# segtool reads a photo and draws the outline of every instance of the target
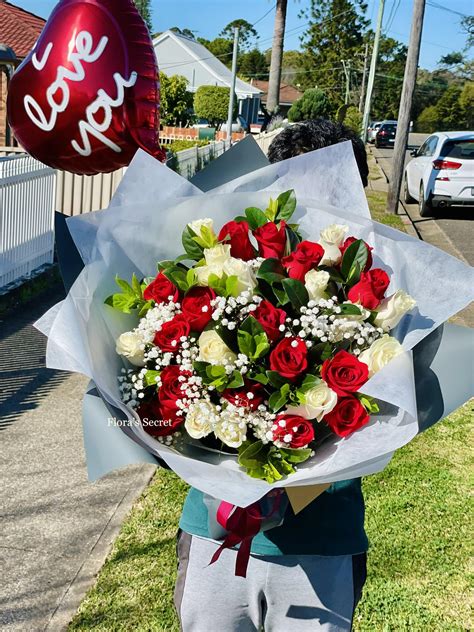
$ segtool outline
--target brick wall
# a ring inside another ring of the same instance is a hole
[[[0,69],[0,146],[4,146],[6,143],[6,108],[7,86],[7,78],[5,72]]]
[[[199,136],[199,130],[194,128],[183,128],[167,126],[164,126],[160,132],[160,136],[163,138],[175,140],[197,140]],[[227,132],[216,132],[215,140],[225,140],[227,137]],[[243,139],[245,135],[244,133],[238,133],[234,132],[231,137],[234,141]]]

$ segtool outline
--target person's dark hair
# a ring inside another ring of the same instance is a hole
[[[366,150],[363,142],[353,130],[342,124],[321,118],[305,121],[287,127],[278,134],[269,146],[268,157],[272,164],[301,154],[349,140],[352,144],[356,160],[364,187],[368,185],[368,168]]]

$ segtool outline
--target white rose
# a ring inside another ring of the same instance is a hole
[[[215,423],[218,417],[218,413],[214,404],[206,400],[200,400],[197,402],[190,404],[188,408],[184,425],[186,430],[191,437],[195,439],[199,439],[206,436],[212,432]]]
[[[246,290],[253,291],[257,284],[254,272],[251,266],[248,265],[245,261],[230,257],[224,264],[223,271],[228,277],[232,276],[236,276],[238,280],[237,290],[239,294]]]
[[[222,412],[214,428],[214,434],[226,445],[233,448],[238,448],[245,441],[247,428],[246,424],[235,410],[227,409]]]
[[[328,413],[334,409],[338,399],[337,394],[322,380],[318,385],[309,390],[305,394],[305,403],[297,406],[291,406],[287,408],[286,413],[301,416],[307,419],[315,419],[319,421]]]
[[[399,322],[404,315],[415,307],[416,301],[403,290],[398,290],[395,294],[383,300],[380,304],[377,310],[377,315],[374,322],[376,327],[380,327],[386,331],[393,329]]]
[[[223,272],[222,270],[222,266],[216,265],[205,265],[203,266],[198,266],[193,269],[196,275],[197,281],[199,286],[207,286],[209,277],[212,274],[216,274],[220,278]]]
[[[199,360],[201,360],[213,364],[224,365],[231,364],[236,360],[236,356],[227,346],[215,330],[202,331],[198,339],[199,351]]]
[[[338,246],[341,245],[347,232],[349,228],[347,225],[331,224],[321,231],[320,236],[321,241]]]
[[[126,332],[120,335],[116,342],[116,353],[123,356],[132,364],[136,366],[144,366],[145,362],[144,357],[144,342],[141,336],[136,331],[129,331],[131,332]]]
[[[201,236],[201,228],[203,227],[207,228],[214,236],[213,221],[211,218],[205,218],[203,219],[199,219],[191,222],[187,224],[191,229],[197,236]]]
[[[403,352],[403,347],[396,339],[386,334],[376,340],[369,348],[361,353],[358,358],[358,359],[368,365],[369,370],[369,377],[380,370],[392,360]]]
[[[209,248],[204,249],[204,255],[207,266],[211,266],[220,267],[221,271],[224,264],[230,257],[230,252],[231,246],[224,244],[217,244],[215,247]]]
[[[323,257],[320,262],[320,265],[331,265],[335,264],[339,262],[342,256],[339,248],[336,244],[329,243],[321,239],[318,243],[323,247],[324,251]]]
[[[311,270],[305,274],[305,286],[309,294],[309,298],[313,300],[317,300],[322,298],[326,298],[325,290],[326,290],[330,277],[330,274],[325,271]]]

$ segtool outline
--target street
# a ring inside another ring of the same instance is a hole
[[[453,255],[465,260],[469,265],[474,265],[474,207],[455,207],[437,211],[438,215],[436,218],[422,218],[419,213],[417,204],[402,204],[420,236],[423,240],[443,249]],[[389,181],[391,173],[393,148],[378,148],[373,147],[373,153],[379,165]],[[411,133],[409,137],[409,149],[406,154],[406,164],[411,160],[410,151],[420,146],[428,136],[427,134],[419,134]]]

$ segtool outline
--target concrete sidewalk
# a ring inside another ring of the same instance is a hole
[[[82,440],[81,415],[81,401],[88,380],[84,377],[44,368],[45,338],[31,326],[37,318],[62,297],[61,289],[55,288],[41,299],[34,301],[0,322],[1,331],[0,344],[0,437],[2,458],[0,464],[2,487],[0,497],[0,630],[31,632],[64,630],[101,567],[119,530],[124,517],[153,474],[155,467],[148,465],[132,466],[113,473],[93,484],[88,482]]]

